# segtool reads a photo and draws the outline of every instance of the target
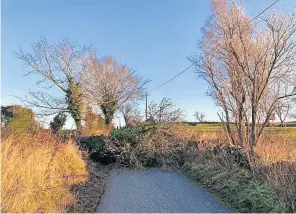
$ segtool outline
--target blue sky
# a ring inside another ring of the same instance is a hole
[[[14,52],[21,48],[30,51],[30,44],[44,36],[49,42],[56,42],[64,38],[68,38],[80,44],[92,44],[98,49],[101,56],[112,55],[121,62],[127,64],[143,77],[152,81],[146,86],[151,89],[162,83],[190,65],[187,57],[197,51],[197,44],[201,37],[201,29],[210,13],[210,0],[152,0],[148,1],[140,0],[88,0],[84,1],[72,0],[24,0],[2,0],[2,68],[2,89],[1,100],[2,104],[21,103],[9,95],[24,96],[30,89],[34,91],[40,90],[35,83],[39,78],[35,76],[23,76],[28,70],[21,61],[15,58]],[[159,101],[164,97],[168,97],[181,108],[182,108],[187,116],[186,120],[194,121],[193,115],[196,110],[206,113],[206,120],[212,121],[218,119],[216,112],[218,110],[211,99],[205,95],[208,86],[199,79],[192,68],[178,78],[166,85],[151,93],[148,100]],[[245,6],[248,15],[255,16],[274,1],[268,0],[247,0]],[[281,0],[271,9],[282,10],[289,10],[295,4],[295,0]],[[60,95],[59,90],[53,89],[51,93]]]

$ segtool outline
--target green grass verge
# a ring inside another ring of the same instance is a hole
[[[195,182],[200,184],[222,200],[236,211],[239,212],[261,212],[267,213],[279,211],[276,205],[276,191],[265,183],[254,180],[251,176],[249,171],[238,166],[226,167],[212,161],[209,159],[199,158],[193,161],[186,162],[183,167],[184,173]]]

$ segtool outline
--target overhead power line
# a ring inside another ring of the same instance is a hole
[[[252,22],[253,21],[266,11],[269,9],[278,2],[281,0],[277,0],[274,2],[266,8],[256,16],[249,22]]]
[[[191,65],[176,75],[162,84],[153,89],[148,91],[149,92],[151,92],[163,86],[179,76],[185,72],[195,64],[191,64]]]
[[[168,80],[162,84],[153,89],[148,91],[149,93],[155,90],[156,90],[161,87],[165,85],[182,74],[186,72],[189,68],[190,68],[195,64],[192,64],[184,70],[179,73],[172,78]],[[274,2],[262,11],[251,20],[250,23],[252,22],[265,12],[278,2],[281,0],[277,0]]]

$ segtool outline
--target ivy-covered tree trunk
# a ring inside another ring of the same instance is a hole
[[[78,131],[82,131],[82,122],[81,121],[83,120],[75,120],[76,127]]]
[[[66,98],[68,105],[68,109],[75,122],[75,124],[77,128],[78,131],[82,131],[82,126],[81,122],[83,118],[82,117],[82,111],[83,107],[82,94],[80,89],[80,85],[76,83],[71,79],[70,81],[69,79],[69,84],[66,96]]]
[[[109,127],[114,117],[115,112],[116,110],[115,106],[111,105],[101,105],[101,108],[105,118],[105,125],[107,125]]]

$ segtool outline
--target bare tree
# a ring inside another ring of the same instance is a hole
[[[209,95],[215,100],[216,104],[222,108],[223,113],[218,115],[225,125],[225,129],[231,143],[244,146],[247,142],[252,154],[254,147],[260,138],[274,111],[278,102],[284,99],[289,99],[296,95],[296,90],[295,86],[296,80],[295,68],[296,62],[296,43],[293,37],[296,31],[296,16],[295,12],[290,15],[272,13],[268,17],[258,21],[249,19],[243,10],[242,5],[234,4],[227,5],[226,1],[213,1],[212,6],[212,16],[207,22],[203,34],[203,38],[201,46],[201,54],[193,56],[190,59],[195,65],[200,76],[208,82],[209,86]],[[233,121],[240,139],[237,141],[229,124]]]
[[[152,102],[149,104],[148,109],[148,121],[155,125],[162,125],[160,126],[169,125],[173,123],[180,122],[181,122],[183,118],[183,114],[180,108],[178,108],[172,103],[171,99],[167,98],[163,98],[159,104]]]
[[[147,112],[148,119],[140,126],[145,139],[152,143],[156,148],[163,148],[163,145],[167,145],[165,147],[173,144],[171,136],[175,139],[176,130],[182,130],[183,120],[184,116],[182,110],[173,103],[170,98],[164,98],[158,103],[152,102],[148,105]]]
[[[20,59],[32,70],[26,74],[36,74],[43,78],[37,82],[37,86],[42,84],[45,89],[53,87],[59,88],[65,95],[63,99],[55,97],[45,92],[30,92],[30,97],[20,98],[30,105],[42,110],[39,113],[47,115],[55,114],[58,112],[69,112],[76,124],[77,129],[81,131],[82,125],[81,127],[83,104],[83,89],[81,85],[85,68],[90,58],[97,54],[89,47],[81,47],[67,40],[63,40],[62,42],[51,45],[43,38],[42,39],[33,44],[32,45],[32,53],[21,50],[15,55]]]
[[[115,112],[124,104],[131,101],[139,99],[143,97],[144,90],[144,86],[148,81],[144,81],[138,76],[129,68],[125,65],[121,64],[111,57],[106,57],[101,59],[93,58],[91,62],[87,68],[87,77],[84,82],[84,88],[87,89],[86,94],[88,101],[100,107],[104,115],[106,125],[109,125],[112,121]]]
[[[194,115],[198,121],[199,122],[203,122],[205,117],[205,114],[201,112],[196,111]]]
[[[291,103],[282,101],[284,102],[279,101],[276,106],[275,111],[275,112],[279,119],[282,127],[286,126],[285,125],[285,122],[290,112],[292,106]]]
[[[134,102],[128,102],[124,104],[120,107],[120,110],[123,115],[123,117],[125,121],[126,126],[130,126],[135,124],[141,121],[142,119],[142,117],[138,108],[138,103]]]

